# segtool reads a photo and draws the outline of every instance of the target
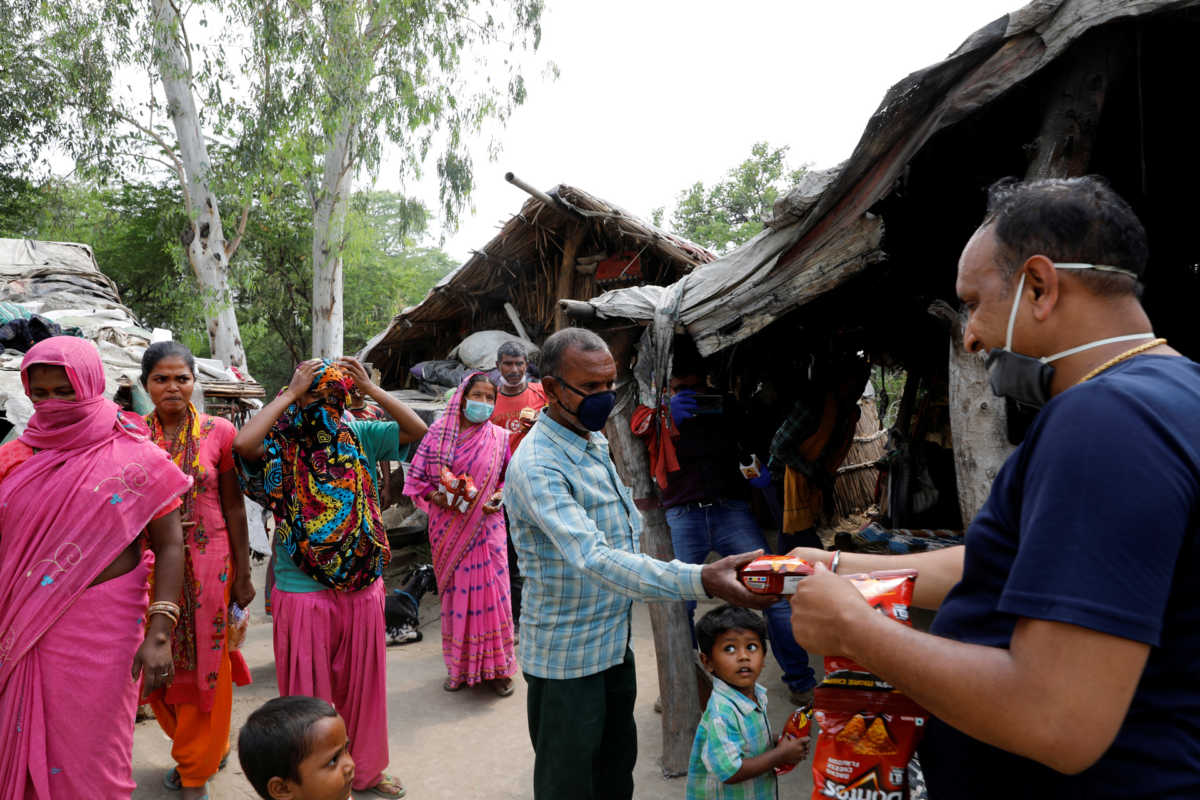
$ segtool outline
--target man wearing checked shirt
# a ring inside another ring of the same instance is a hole
[[[750,593],[737,581],[736,569],[759,553],[730,556],[705,566],[660,561],[640,552],[640,516],[610,457],[607,440],[598,432],[612,408],[616,366],[603,340],[587,329],[569,328],[553,335],[543,344],[541,368],[548,406],[512,458],[506,475],[505,500],[521,571],[526,576],[518,654],[528,686],[527,709],[530,734],[535,751],[534,790],[535,800],[618,800],[632,797],[637,738],[633,715],[637,681],[629,643],[632,600],[692,600],[714,595],[737,605],[762,608],[774,600]]]

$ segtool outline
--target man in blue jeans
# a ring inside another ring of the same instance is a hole
[[[686,563],[702,564],[713,550],[723,556],[761,549],[770,551],[748,504],[751,486],[738,468],[741,433],[745,430],[743,418],[732,397],[712,394],[707,388],[699,368],[691,366],[689,358],[677,356],[676,377],[672,377],[669,413],[678,435],[672,439],[679,469],[667,471],[667,485],[660,486],[662,503],[670,529],[675,558]],[[771,649],[782,670],[793,704],[802,705],[810,703],[816,680],[804,649],[797,645],[791,632],[790,609],[786,601],[780,601],[766,610]],[[634,434],[646,437],[654,427],[645,413],[635,415]],[[689,620],[693,616],[695,601],[688,602]],[[762,470],[764,480],[769,480],[764,463]]]

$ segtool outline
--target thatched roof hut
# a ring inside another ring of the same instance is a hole
[[[538,343],[562,324],[563,318],[556,305],[559,298],[587,299],[610,288],[675,282],[697,266],[713,261],[715,255],[694,243],[665,232],[610,203],[564,183],[545,193],[529,189],[510,176],[510,180],[534,194],[485,246],[437,284],[420,304],[402,310],[385,330],[368,342],[359,356],[381,371],[385,387],[403,387],[407,368],[418,361],[443,358],[467,333],[488,329],[513,330]]]

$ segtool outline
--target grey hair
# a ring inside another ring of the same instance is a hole
[[[594,332],[585,328],[568,327],[546,338],[541,350],[541,371],[543,375],[558,376],[566,353],[569,349],[576,349],[582,352],[608,351],[608,347],[604,340]]]
[[[500,345],[497,351],[497,360],[498,362],[505,357],[527,359],[528,357],[524,346],[518,340],[507,340]]]

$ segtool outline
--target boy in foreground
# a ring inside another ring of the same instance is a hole
[[[332,706],[324,700],[305,696],[289,696],[272,699],[250,715],[238,736],[238,755],[244,774],[263,800],[349,800],[355,773],[355,763],[349,752],[349,744],[344,721]]]
[[[777,795],[775,767],[793,765],[808,756],[809,740],[786,737],[776,744],[766,715],[767,691],[757,683],[765,658],[766,625],[761,615],[751,610],[724,605],[708,612],[696,625],[695,630],[702,664],[714,675],[713,690],[697,731],[690,759],[687,788],[687,800],[774,800]]]

